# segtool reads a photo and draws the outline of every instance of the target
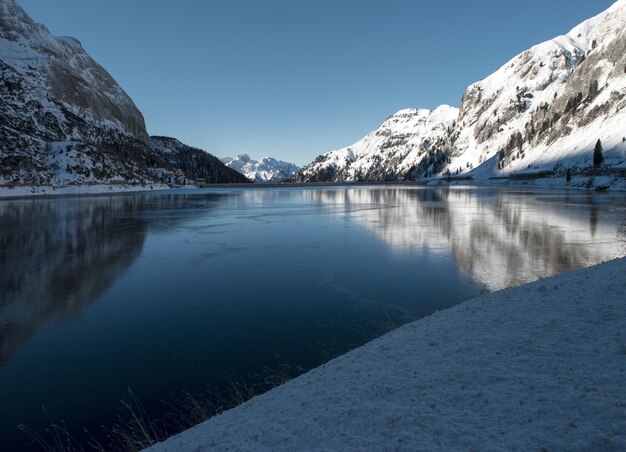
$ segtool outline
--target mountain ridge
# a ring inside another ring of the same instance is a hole
[[[428,152],[432,144],[452,126],[458,115],[458,109],[447,105],[442,105],[434,110],[409,108],[401,110],[387,118],[379,127],[351,146],[329,152],[319,157],[312,163],[304,167],[296,176],[296,181],[303,182],[380,181],[409,179],[424,154]]]
[[[620,168],[626,161],[626,24],[626,0],[619,0],[605,11],[573,28],[570,32],[534,46],[511,59],[495,72],[469,86],[463,95],[457,115],[444,132],[434,135],[414,128],[416,142],[423,138],[424,144],[416,154],[407,153],[404,142],[384,144],[367,139],[371,134],[379,132],[386,123],[351,147],[364,146],[359,156],[348,153],[350,147],[328,152],[304,167],[295,178],[300,181],[365,181],[426,179],[459,176],[477,179],[506,178],[513,174],[548,172],[556,176],[572,175],[588,180],[594,144],[600,139],[604,147],[604,163],[611,168]]]
[[[264,157],[259,160],[254,160],[247,154],[241,154],[235,157],[224,157],[221,160],[225,165],[239,172],[255,183],[278,183],[290,181],[300,169],[297,165],[270,157]]]

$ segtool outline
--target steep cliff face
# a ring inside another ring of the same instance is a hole
[[[556,175],[589,173],[594,148],[598,140],[602,142],[605,166],[618,168],[626,165],[626,0],[619,0],[603,13],[582,23],[567,34],[535,46],[515,57],[493,74],[469,87],[463,96],[457,116],[449,109],[437,128],[423,128],[419,122],[408,121],[401,133],[409,135],[410,140],[400,136],[389,120],[354,146],[325,154],[304,168],[297,176],[300,181],[329,180],[340,181],[363,180],[390,180],[465,175],[478,179],[507,176],[513,173],[533,173],[549,171]]]
[[[129,97],[109,74],[86,53],[79,41],[73,38],[53,36],[43,25],[35,23],[14,0],[0,0],[0,58],[4,64],[13,68],[13,76],[21,79],[37,89],[29,90],[29,101],[39,101],[45,109],[49,102],[57,102],[70,111],[97,126],[112,128],[147,142],[148,138],[143,116]]]
[[[453,124],[458,115],[458,109],[444,105],[433,111],[422,109],[410,109],[402,110],[391,116],[377,129],[353,145],[348,147],[326,153],[302,169],[296,176],[298,182],[379,181],[410,179],[421,161],[427,156],[432,144],[442,137]]]

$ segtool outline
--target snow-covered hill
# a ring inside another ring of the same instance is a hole
[[[252,159],[245,153],[234,158],[226,157],[221,159],[224,164],[246,176],[249,179],[257,183],[278,183],[290,180],[300,169],[297,165],[275,159],[271,157],[265,157],[258,161]]]
[[[71,38],[59,38],[52,36],[44,26],[34,22],[14,0],[0,0],[0,185],[46,185],[55,186],[72,184],[123,183],[139,184],[155,181],[147,165],[151,152],[146,143],[147,135],[142,115],[129,98],[106,72],[86,54],[79,42]]]
[[[608,10],[576,27],[568,33],[538,45],[518,55],[493,74],[469,87],[463,97],[457,117],[446,117],[447,127],[435,134],[425,134],[422,127],[408,125],[408,132],[415,134],[413,141],[429,143],[420,152],[406,155],[406,143],[388,140],[386,146],[372,138],[384,134],[389,127],[388,121],[354,146],[325,154],[304,168],[297,176],[299,180],[390,180],[444,176],[467,175],[477,179],[505,177],[513,173],[549,171],[564,179],[568,169],[572,176],[591,177],[600,173],[613,175],[611,168],[626,167],[626,0],[618,0]],[[598,139],[602,143],[605,168],[591,169],[593,151]],[[388,133],[393,137],[397,130],[392,128]]]

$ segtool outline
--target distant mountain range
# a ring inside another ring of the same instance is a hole
[[[0,0],[0,186],[29,186],[104,185],[125,184],[141,186],[158,183],[164,184],[201,177],[210,182],[247,182],[246,178],[226,167],[216,158],[176,142],[176,157],[164,152],[166,140],[159,138],[150,141],[143,116],[130,98],[107,72],[86,53],[79,41],[73,38],[52,36],[44,25],[35,23],[14,0]]]
[[[150,144],[154,152],[161,157],[164,161],[181,170],[193,180],[203,179],[207,182],[232,183],[250,183],[249,179],[239,172],[224,165],[220,159],[200,149],[191,147],[184,144],[174,138],[166,137],[152,136],[150,139]]]
[[[297,165],[275,159],[271,157],[265,157],[260,160],[252,160],[248,154],[242,154],[234,158],[230,157],[226,157],[221,159],[224,164],[246,176],[250,180],[257,183],[278,183],[291,180],[300,169]]]
[[[592,176],[602,176],[609,181],[626,170],[626,0],[619,0],[603,13],[584,22],[568,33],[538,45],[518,55],[493,74],[469,87],[462,98],[459,109],[443,106],[433,111],[412,109],[403,110],[391,116],[377,129],[352,146],[328,152],[304,167],[296,176],[296,181],[387,181],[435,178],[469,178],[484,180],[545,174],[555,177],[578,178],[579,183],[589,184]],[[600,139],[604,160],[602,166],[593,168],[593,152]]]
[[[302,182],[324,182],[473,179],[480,181],[511,178],[548,176],[569,181],[574,185],[595,186],[610,184],[626,173],[626,0],[617,0],[608,10],[574,28],[568,33],[538,45],[516,56],[493,74],[467,88],[458,108],[444,105],[433,110],[405,109],[389,117],[381,126],[351,146],[328,152],[302,168],[267,157],[257,161],[245,155],[220,160],[201,150],[184,145],[174,138],[148,137],[142,113],[111,76],[86,53],[77,39],[52,36],[45,26],[35,23],[14,0],[0,0],[0,187],[19,186],[128,185],[177,184],[181,181],[203,179],[208,183],[297,181]],[[603,162],[594,164],[593,153],[600,146]]]

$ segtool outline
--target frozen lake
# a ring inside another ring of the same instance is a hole
[[[489,291],[493,291],[626,255],[626,194],[474,188],[371,187],[215,189],[132,195],[0,201],[0,450],[19,449],[32,439],[16,427],[21,423],[39,432],[50,424],[41,406],[57,421],[64,420],[72,432],[86,427],[96,438],[116,421],[130,386],[152,416],[163,416],[186,393],[228,388],[235,381],[267,389],[276,374],[293,374],[314,367],[397,326]]]

